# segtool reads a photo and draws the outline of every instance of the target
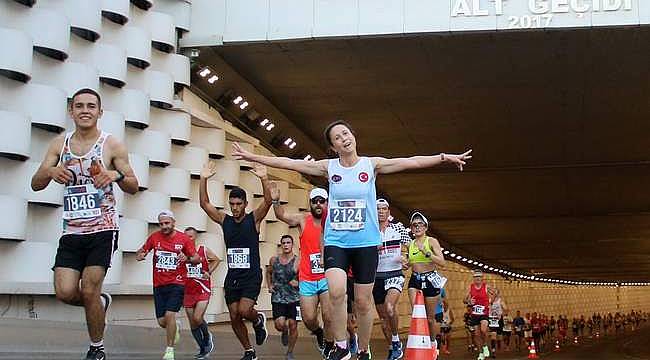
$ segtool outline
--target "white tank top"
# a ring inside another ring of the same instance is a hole
[[[78,155],[71,153],[70,140],[74,132],[66,133],[61,153],[60,163],[64,165],[73,175],[71,183],[65,185],[64,192],[63,234],[89,234],[104,231],[119,230],[118,215],[115,206],[116,201],[113,190],[113,182],[101,189],[95,189],[93,176],[97,174],[103,165],[103,149],[106,139],[111,135],[106,132],[102,132],[95,143],[85,155]]]

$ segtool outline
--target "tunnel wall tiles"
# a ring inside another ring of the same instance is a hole
[[[134,253],[156,227],[158,212],[169,207],[176,213],[178,228],[193,226],[202,231],[199,240],[226,258],[221,227],[208,219],[198,202],[198,176],[203,165],[210,159],[217,164],[218,174],[208,183],[212,205],[221,208],[227,205],[228,187],[241,186],[248,190],[251,203],[257,204],[262,193],[260,181],[246,169],[251,165],[231,159],[227,151],[226,132],[222,129],[193,126],[189,112],[171,110],[180,93],[174,94],[174,87],[190,86],[190,59],[176,52],[177,30],[189,31],[191,2],[183,0],[158,0],[147,10],[135,6],[127,0],[40,0],[32,8],[13,1],[0,1],[0,40],[5,46],[5,51],[0,52],[0,119],[5,129],[0,136],[0,175],[5,180],[0,191],[0,209],[4,215],[0,223],[0,283],[11,284],[9,293],[52,294],[51,271],[61,226],[62,186],[52,183],[42,192],[32,192],[28,182],[46,152],[49,142],[61,133],[73,131],[74,126],[67,114],[67,101],[80,87],[91,87],[102,95],[104,114],[99,123],[102,129],[111,133],[127,145],[131,164],[139,180],[140,191],[133,196],[116,190],[121,230],[118,250],[105,282],[115,294],[141,295],[141,302],[150,302],[152,274],[151,256],[144,262],[136,262]],[[276,253],[278,238],[289,229],[269,215],[270,225],[263,224],[261,238],[269,243],[261,243],[261,255],[264,265]],[[223,298],[223,282],[228,267],[222,263],[213,276],[214,290],[208,316],[213,318],[227,311]],[[292,209],[305,208],[307,190],[291,189]],[[141,304],[125,306],[123,313],[114,317],[127,320]],[[39,268],[26,277],[15,264],[31,264]],[[289,202],[289,183],[280,181],[283,203]],[[261,291],[261,309],[270,310],[268,291]],[[43,285],[39,291],[25,291],[25,283]],[[136,302],[117,296],[117,303],[132,304]],[[197,102],[198,97],[192,96],[193,105],[208,108],[207,104]],[[243,146],[252,150],[256,146],[243,142]],[[55,313],[41,315],[56,320]]]

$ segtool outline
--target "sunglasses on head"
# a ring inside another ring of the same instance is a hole
[[[327,200],[323,198],[319,197],[316,198],[312,199],[311,198],[311,203],[314,204],[322,204],[326,203]]]

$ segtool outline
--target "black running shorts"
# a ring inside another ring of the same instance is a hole
[[[82,272],[85,267],[92,266],[100,266],[107,270],[111,265],[112,254],[118,248],[118,231],[114,230],[110,230],[87,234],[67,234],[60,237],[54,265],[52,270],[58,267],[65,268],[70,268]]]

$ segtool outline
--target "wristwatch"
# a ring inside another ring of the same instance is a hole
[[[123,180],[124,180],[125,176],[123,173],[118,170],[115,171],[119,174],[119,175],[117,179],[115,179],[115,182],[119,182],[118,183]]]
[[[280,200],[278,199],[276,200],[272,200],[272,204],[275,205],[276,205],[280,204]]]

